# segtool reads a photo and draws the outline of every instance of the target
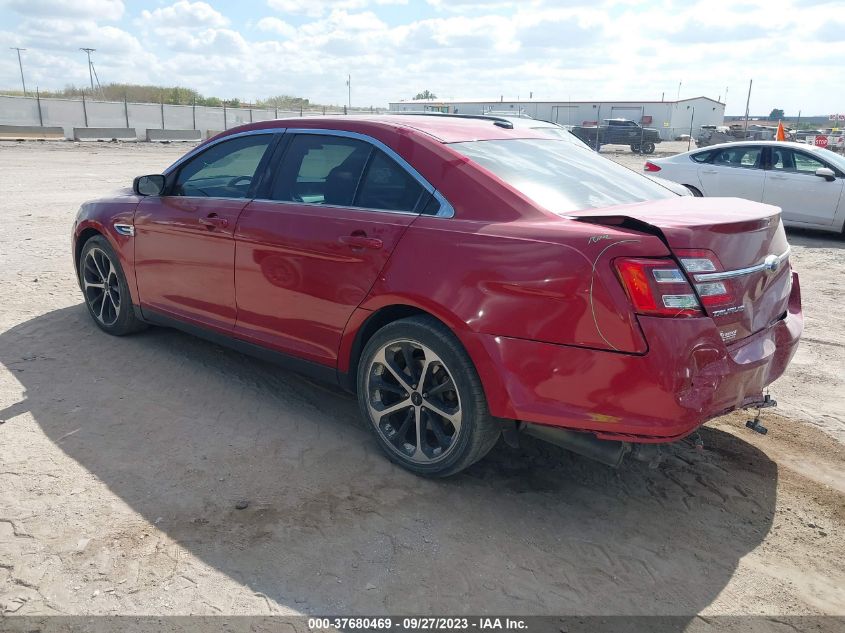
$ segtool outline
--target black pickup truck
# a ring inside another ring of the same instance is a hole
[[[571,132],[588,145],[597,150],[603,145],[613,144],[618,145],[628,145],[633,152],[637,153],[652,154],[655,150],[655,144],[662,142],[658,130],[651,128],[644,128],[635,122],[627,119],[604,119],[604,125],[598,126],[576,126],[572,128]]]

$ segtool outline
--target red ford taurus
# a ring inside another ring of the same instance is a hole
[[[109,334],[124,335],[150,324],[176,327],[278,361],[356,392],[362,415],[388,457],[415,473],[437,476],[454,474],[484,456],[503,433],[512,444],[523,431],[615,464],[636,444],[671,442],[690,434],[707,420],[736,408],[764,406],[763,389],[786,370],[803,328],[798,279],[789,264],[789,250],[778,208],[737,199],[682,197],[581,147],[497,120],[462,116],[396,116],[276,120],[232,129],[195,148],[160,175],[138,177],[131,191],[82,205],[73,230],[73,254],[86,304],[96,324]]]

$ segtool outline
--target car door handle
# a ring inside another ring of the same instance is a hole
[[[375,250],[379,250],[383,247],[383,243],[381,239],[369,237],[362,235],[350,235],[338,238],[340,242],[353,248],[363,248]]]
[[[770,174],[769,177],[770,180],[786,180],[786,177],[781,175],[774,175]]]
[[[718,170],[712,169],[708,170],[702,170],[702,172],[700,173],[707,174],[714,174],[718,173]]]
[[[204,218],[202,217],[197,220],[201,225],[205,226],[210,229],[219,228],[224,228],[228,227],[229,221],[225,218],[220,218],[215,214],[211,214]]]

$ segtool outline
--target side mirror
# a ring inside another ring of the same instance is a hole
[[[133,182],[133,190],[137,195],[146,196],[158,196],[163,193],[165,186],[165,177],[162,175],[147,175],[136,177]]]
[[[833,170],[827,167],[823,167],[816,170],[815,173],[816,176],[823,178],[827,181],[835,181],[835,174]]]

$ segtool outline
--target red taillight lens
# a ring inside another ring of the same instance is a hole
[[[701,249],[678,249],[676,253],[682,265],[692,279],[696,281],[696,274],[703,274],[723,271],[723,267],[717,257],[712,251]],[[730,281],[725,280],[713,282],[696,282],[695,288],[703,305],[707,308],[713,308],[733,304],[735,300],[735,293]]]
[[[644,165],[644,171],[651,172],[657,172],[661,171],[661,167],[657,165],[650,161],[646,161]]]
[[[701,311],[699,301],[683,273],[674,261],[666,259],[641,259],[625,258],[614,261],[620,279],[637,313],[647,315],[676,317],[681,316],[701,316]]]

